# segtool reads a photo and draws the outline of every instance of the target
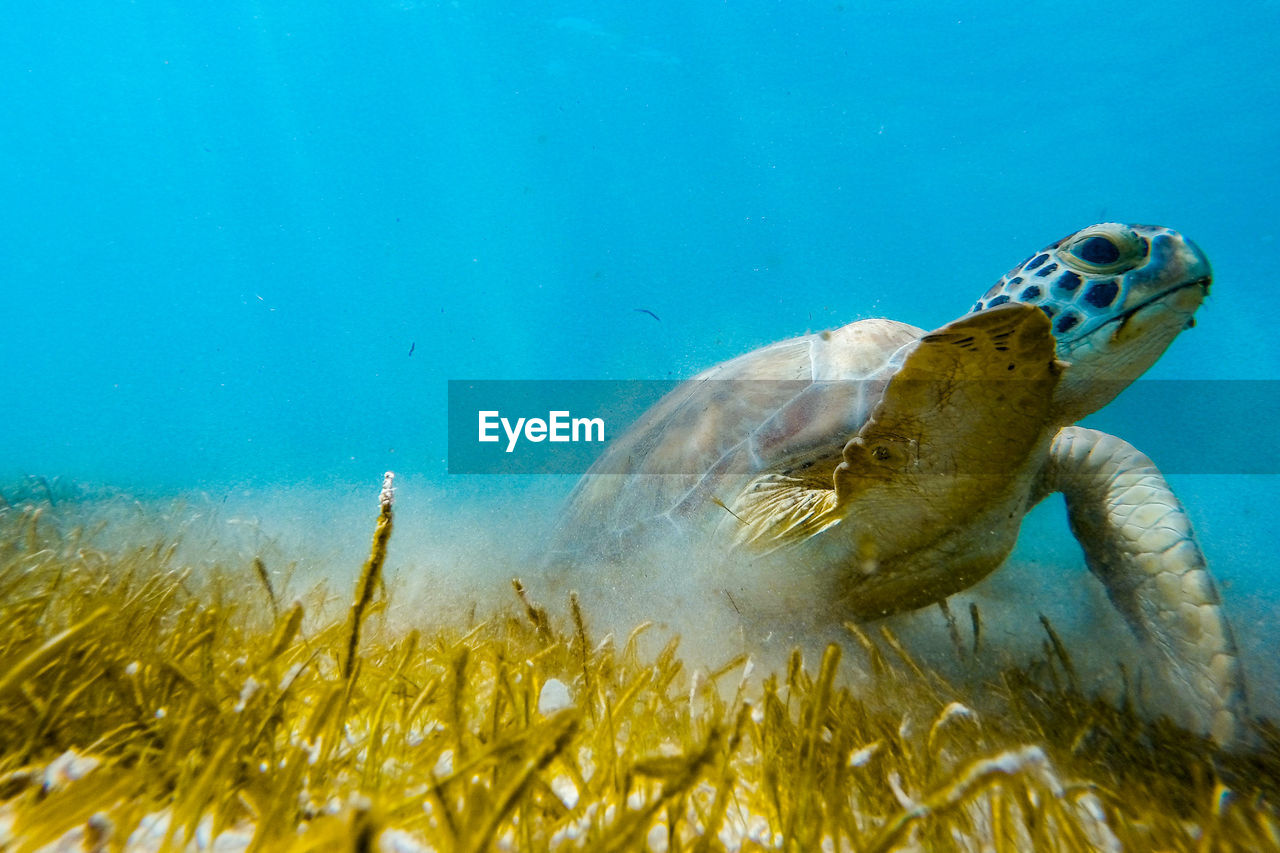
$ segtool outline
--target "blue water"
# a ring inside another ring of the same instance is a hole
[[[1196,240],[1216,266],[1212,300],[1149,375],[1165,378],[1280,378],[1275,261],[1280,215],[1280,4],[1213,4],[794,2],[476,4],[467,2],[225,3],[96,3],[12,12],[0,32],[0,198],[4,334],[0,336],[0,483],[33,474],[161,492],[289,485],[375,491],[388,467],[426,488],[481,494],[518,488],[491,478],[463,481],[445,472],[447,379],[676,378],[785,336],[881,315],[933,328],[961,314],[1001,273],[1044,244],[1101,219],[1169,224]],[[1280,624],[1275,477],[1177,477],[1240,623]],[[1131,441],[1164,424],[1158,415],[1135,425]]]

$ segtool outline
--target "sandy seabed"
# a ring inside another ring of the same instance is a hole
[[[678,636],[648,621],[602,634],[576,597],[555,601],[516,565],[506,575],[526,578],[475,605],[438,588],[428,595],[381,573],[393,522],[389,503],[367,514],[374,547],[354,584],[306,577],[273,545],[219,547],[200,532],[189,507],[148,507],[121,496],[89,496],[26,485],[0,502],[0,847],[16,850],[832,850],[1280,850],[1276,781],[1280,776],[1280,739],[1265,721],[1249,754],[1218,754],[1207,741],[1083,689],[1069,647],[1046,625],[1044,653],[1021,665],[980,666],[973,636],[956,636],[955,664],[943,671],[917,656],[886,626],[848,627],[839,642],[786,654],[776,667],[746,650],[711,665],[686,659]]]

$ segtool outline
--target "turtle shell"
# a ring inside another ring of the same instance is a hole
[[[737,492],[761,472],[804,465],[807,461],[836,454],[867,420],[907,351],[925,332],[909,324],[883,319],[866,319],[832,330],[778,342],[710,368],[672,390],[608,447],[575,488],[564,516],[557,551],[607,559],[625,553],[658,535],[684,534],[720,522]]]

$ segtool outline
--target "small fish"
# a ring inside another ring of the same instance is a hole
[[[710,499],[714,504],[723,509],[741,522],[745,524],[744,520],[730,509],[722,500],[715,496],[711,496]]]
[[[416,341],[412,342],[407,355],[411,357],[416,347]]]
[[[741,612],[729,589],[725,587],[724,591],[735,611],[741,616]]]
[[[647,314],[652,317],[657,321],[661,322],[661,318],[652,311],[648,309],[644,308],[635,308],[634,311]]]

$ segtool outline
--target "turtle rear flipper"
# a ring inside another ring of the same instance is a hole
[[[1242,672],[1234,639],[1186,512],[1155,465],[1133,446],[1114,436],[1086,428],[1067,427],[1055,437],[1043,482],[1043,494],[1057,490],[1065,494],[1071,529],[1082,546],[1089,569],[1103,582],[1110,598],[1143,643],[1156,652],[1161,674],[1184,702],[1184,713],[1175,721],[1209,735],[1220,745],[1233,745],[1245,737],[1247,713]]]

